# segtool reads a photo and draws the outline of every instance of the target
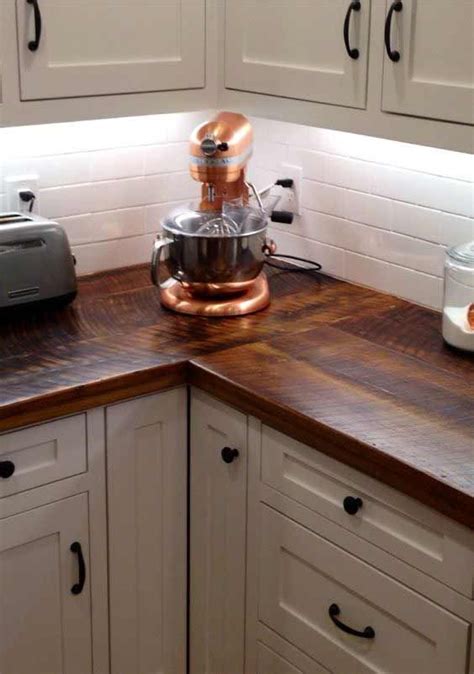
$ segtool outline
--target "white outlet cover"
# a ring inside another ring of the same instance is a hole
[[[281,201],[278,208],[282,210],[287,210],[291,211],[296,215],[301,215],[302,209],[302,197],[303,175],[303,169],[299,166],[286,163],[281,163],[280,167],[279,176],[281,178],[291,178],[295,182],[292,191],[288,190],[289,194],[285,206]]]
[[[33,212],[38,212],[39,200],[39,176],[35,174],[30,174],[26,175],[9,176],[4,179],[4,187],[6,198],[6,206],[9,212],[24,212],[28,211],[28,204],[21,202],[19,195],[19,191],[24,189],[31,190],[36,196]]]

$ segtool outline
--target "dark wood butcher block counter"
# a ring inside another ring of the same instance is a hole
[[[59,310],[22,311],[3,318],[0,327],[0,431],[182,384],[191,383],[262,419],[268,424],[404,492],[469,527],[474,528],[474,357],[445,347],[440,334],[440,315],[399,299],[319,275],[271,271],[272,304],[266,311],[236,319],[208,319],[174,314],[161,309],[157,291],[149,282],[147,267],[135,267],[81,279],[78,299],[69,307]]]

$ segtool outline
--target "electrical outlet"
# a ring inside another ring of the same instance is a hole
[[[28,190],[34,193],[35,197],[32,211],[38,213],[39,209],[39,176],[34,174],[29,175],[11,176],[5,178],[4,183],[6,198],[6,205],[9,212],[28,212],[31,204],[21,201],[19,194],[23,190]]]
[[[303,174],[302,167],[285,163],[280,164],[279,178],[290,178],[294,180],[293,189],[285,189],[283,192],[283,196],[278,205],[278,210],[285,210],[293,212],[296,215],[301,215],[302,193],[302,180]]]

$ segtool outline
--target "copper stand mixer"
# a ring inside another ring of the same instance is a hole
[[[252,153],[253,137],[252,126],[242,114],[221,111],[214,119],[199,126],[192,134],[190,142],[190,172],[193,179],[202,183],[201,199],[197,209],[180,209],[170,214],[162,223],[163,232],[158,236],[154,247],[151,272],[153,281],[160,289],[161,304],[170,309],[181,313],[211,316],[234,316],[248,314],[265,308],[271,302],[268,282],[263,267],[266,257],[275,253],[276,245],[266,237],[268,216],[255,189],[245,178],[246,167]],[[249,189],[253,191],[257,204],[256,209],[249,206]]]

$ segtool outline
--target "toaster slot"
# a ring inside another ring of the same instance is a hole
[[[31,222],[34,220],[26,215],[21,213],[8,213],[6,214],[0,214],[0,225],[9,224],[13,224],[27,222]]]

